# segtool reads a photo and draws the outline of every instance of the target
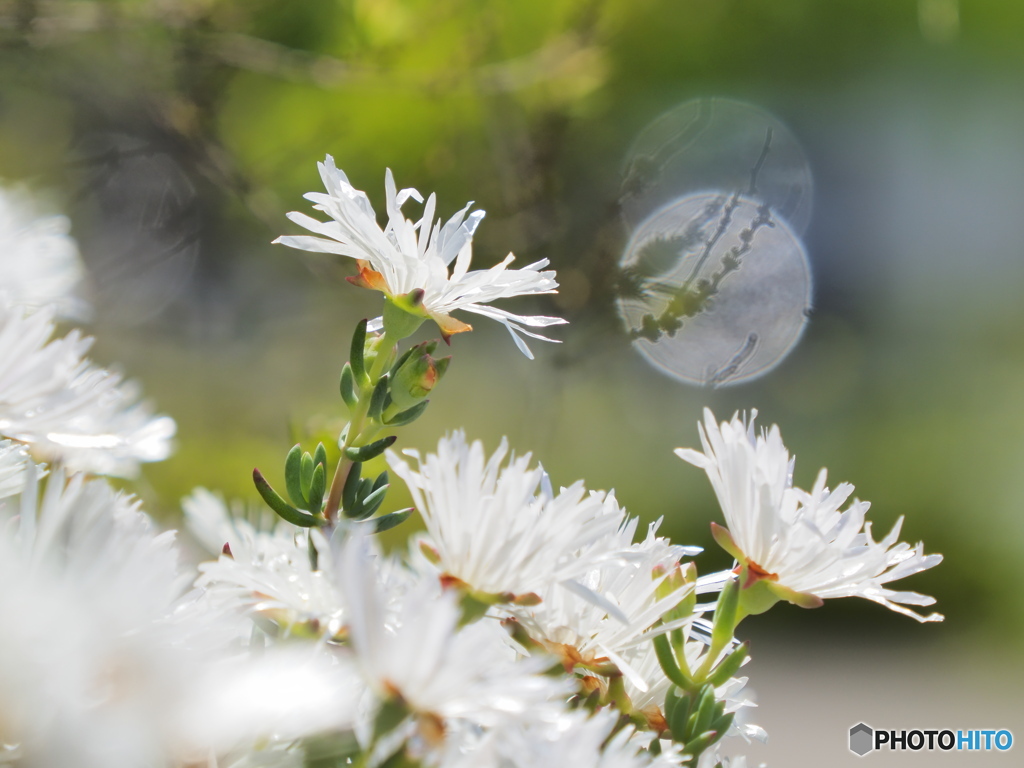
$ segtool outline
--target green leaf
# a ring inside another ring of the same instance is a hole
[[[357,498],[357,493],[359,489],[362,464],[358,462],[354,462],[351,466],[346,477],[342,492],[342,506],[345,511],[350,510],[355,506]]]
[[[728,732],[735,718],[735,713],[728,713],[715,720],[712,725],[712,728],[720,734],[724,734]]]
[[[350,362],[356,385],[360,387],[364,386],[367,381],[364,359],[365,344],[367,329],[367,320],[363,318],[356,326],[351,343],[350,356]]]
[[[314,464],[310,454],[307,452],[302,454],[300,466],[300,481],[302,494],[304,498],[308,498],[309,493],[312,480]]]
[[[358,403],[359,397],[355,378],[351,364],[346,362],[342,369],[339,386],[341,396],[347,407],[351,410],[355,408]]]
[[[370,493],[361,500],[360,505],[360,518],[365,518],[370,516],[378,510],[384,499],[390,485],[384,485]]]
[[[397,440],[397,436],[392,435],[376,441],[365,446],[345,448],[345,453],[346,457],[353,461],[364,462],[376,457],[380,455]]]
[[[746,659],[749,654],[749,642],[744,642],[739,646],[728,656],[723,661],[708,677],[708,682],[717,687],[722,685],[738,671]]]
[[[670,685],[669,689],[666,691],[664,711],[666,720],[670,725],[674,714],[674,713],[679,703],[680,699],[676,692],[676,688],[674,685]]]
[[[312,537],[311,536],[307,539],[308,553],[311,569],[314,571],[318,570],[318,564],[319,554],[317,550]]]
[[[396,372],[409,358],[413,353],[419,349],[419,345],[414,345],[401,354],[389,370],[389,376],[393,379]]]
[[[261,496],[271,509],[288,522],[301,527],[314,527],[322,525],[324,521],[302,512],[288,504],[271,486],[258,469],[253,469],[253,481]]]
[[[376,534],[390,529],[402,523],[409,517],[414,508],[408,508],[382,516],[369,521],[368,524],[372,525]]]
[[[315,467],[310,487],[308,502],[308,508],[311,513],[318,514],[322,511],[323,498],[326,491],[326,465],[317,463]]]
[[[315,451],[314,450],[313,459],[314,465],[324,465],[326,473],[327,456],[327,452],[323,443],[319,442]]]
[[[381,421],[381,415],[388,392],[390,378],[385,374],[377,382],[371,395],[368,413],[369,418],[376,421]]]
[[[739,601],[739,586],[736,579],[729,579],[725,584],[719,596],[714,613],[711,643],[711,649],[721,649],[727,647],[732,638],[736,627]]]
[[[716,700],[713,686],[708,685],[704,685],[701,689],[699,696],[699,702],[696,713],[691,716],[691,723],[688,723],[687,731],[691,734],[703,734],[710,726],[714,715],[714,711]]]
[[[683,695],[677,698],[676,703],[670,717],[666,712],[666,720],[674,740],[680,742],[686,741],[687,733],[687,727],[692,707],[692,696],[684,691]]]
[[[425,400],[393,416],[389,419],[385,419],[383,423],[390,427],[397,427],[404,426],[418,419],[423,414],[430,400]]]
[[[307,504],[306,499],[301,490],[300,475],[300,470],[302,451],[300,445],[296,444],[289,452],[286,458],[285,467],[285,473],[286,489],[293,503],[297,506],[303,507]]]
[[[705,750],[719,740],[720,736],[718,732],[712,731],[706,731],[686,743],[684,749],[685,753],[697,757]]]
[[[670,645],[668,637],[664,634],[659,634],[653,640],[658,661],[666,676],[676,685],[685,690],[691,688],[693,684],[680,668],[675,655]]]

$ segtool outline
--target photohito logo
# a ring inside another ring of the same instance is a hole
[[[849,729],[849,750],[862,757],[876,750],[909,751],[1007,751],[1013,746],[1013,734],[1008,729],[941,730],[937,729],[917,730],[893,730],[875,729],[864,723],[859,723]]]

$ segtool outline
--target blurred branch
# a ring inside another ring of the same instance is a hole
[[[323,88],[335,88],[355,81],[372,84],[377,80],[381,87],[419,89],[456,88],[470,82],[484,92],[516,92],[548,81],[569,78],[601,81],[605,68],[601,49],[587,41],[585,36],[571,32],[556,36],[534,51],[522,56],[468,70],[444,70],[427,73],[402,73],[350,63],[336,57],[293,48],[268,40],[236,32],[210,31],[197,28],[204,18],[199,9],[180,2],[154,2],[127,7],[97,0],[0,0],[0,29],[14,33],[30,46],[42,48],[62,44],[79,35],[156,24],[164,28],[190,30],[203,38],[210,56],[233,68],[291,81],[311,83]]]

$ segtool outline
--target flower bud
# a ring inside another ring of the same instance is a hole
[[[425,342],[415,347],[394,373],[390,390],[393,411],[402,411],[414,405],[428,395],[440,380],[447,369],[451,357],[435,360],[430,354],[436,347],[436,342]]]

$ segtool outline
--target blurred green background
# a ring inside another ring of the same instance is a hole
[[[884,643],[964,658],[1020,658],[1024,628],[1015,568],[1024,554],[1024,241],[1020,229],[1024,174],[1024,4],[1008,0],[522,0],[486,3],[463,0],[136,0],[92,2],[14,0],[0,5],[0,177],[33,185],[69,216],[91,274],[96,359],[119,364],[180,427],[176,457],[146,468],[140,489],[152,511],[173,521],[178,499],[198,484],[252,499],[251,468],[259,464],[273,479],[290,444],[342,423],[336,380],[355,320],[379,312],[379,296],[345,284],[351,265],[269,244],[273,237],[298,231],[283,214],[309,208],[301,194],[321,188],[314,164],[328,152],[381,210],[384,167],[392,167],[399,185],[437,191],[445,218],[472,199],[488,213],[475,239],[475,263],[486,267],[513,250],[520,265],[549,257],[564,287],[558,296],[503,304],[513,311],[562,314],[572,325],[554,330],[563,345],[532,344],[538,360],[526,361],[498,325],[484,321],[452,341],[453,365],[425,416],[405,433],[403,445],[429,449],[445,430],[460,426],[492,448],[506,434],[519,452],[533,451],[558,482],[616,489],[621,502],[677,540],[706,545],[702,571],[726,565],[707,532],[717,509],[704,475],[671,455],[673,447],[697,445],[696,423],[705,404],[722,417],[756,406],[763,424],[777,423],[796,460],[796,481],[808,487],[821,466],[871,501],[877,536],[905,514],[904,537],[947,555],[945,564],[904,584],[937,596],[947,623],[925,627],[860,601],[837,601],[818,611],[776,610],[752,631],[766,641]],[[800,345],[776,370],[752,383],[715,390],[686,387],[651,368],[630,348],[613,305],[614,266],[629,234],[613,213],[626,151],[642,127],[683,101],[719,95],[754,104],[778,117],[802,143],[815,178],[814,214],[804,238],[814,276],[814,312]]]

